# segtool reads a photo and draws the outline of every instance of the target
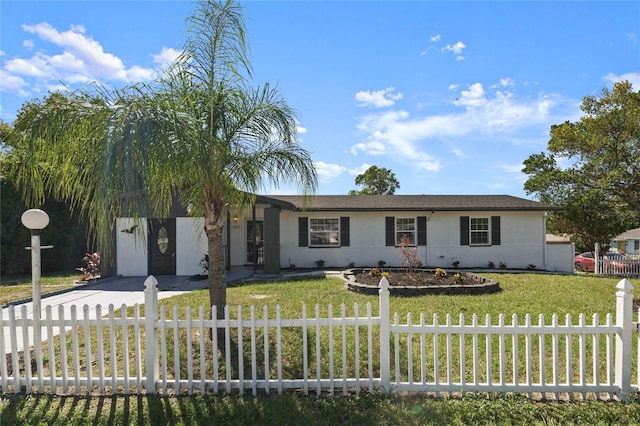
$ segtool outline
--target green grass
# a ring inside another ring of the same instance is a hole
[[[7,277],[3,276],[0,280],[0,307],[8,303],[32,298],[32,279],[28,276],[13,276]],[[41,294],[53,293],[59,291],[73,288],[78,285],[74,282],[82,277],[79,272],[66,272],[58,274],[45,276],[41,277]]]
[[[0,424],[246,424],[496,424],[640,424],[640,403],[635,400],[629,403],[595,401],[553,402],[534,402],[518,396],[495,397],[473,396],[451,399],[436,399],[415,395],[385,396],[363,392],[358,396],[304,396],[297,393],[266,396],[211,395],[187,397],[133,396],[99,396],[3,395],[0,401]],[[589,276],[570,276],[527,274],[483,274],[500,281],[503,292],[484,296],[430,296],[391,299],[391,313],[398,312],[402,322],[410,311],[416,323],[421,312],[426,313],[428,322],[435,312],[443,319],[445,314],[451,313],[455,322],[462,311],[469,322],[475,312],[483,322],[485,313],[491,314],[495,323],[498,314],[504,313],[509,321],[512,313],[518,313],[522,322],[526,313],[532,314],[535,321],[541,312],[549,319],[555,312],[564,323],[564,314],[571,313],[575,324],[579,313],[587,314],[587,322],[595,312],[603,318],[608,313],[615,313],[615,287],[620,279]],[[333,304],[334,317],[340,314],[340,304],[345,303],[348,315],[352,314],[354,303],[358,303],[362,315],[365,311],[365,305],[371,302],[373,315],[377,315],[378,298],[347,292],[339,279],[311,279],[298,281],[256,283],[233,286],[228,289],[228,301],[234,316],[238,305],[242,305],[245,318],[251,305],[255,305],[257,318],[262,317],[262,305],[270,306],[269,317],[275,317],[275,304],[281,305],[282,317],[299,317],[303,302],[310,317],[314,316],[313,306],[317,303],[321,306],[321,315],[326,315],[328,303]],[[158,302],[170,311],[177,304],[183,313],[186,306],[208,306],[208,293],[205,289]],[[292,361],[292,371],[300,368]],[[294,344],[291,349],[292,358],[296,350]],[[339,366],[339,354],[335,363]]]
[[[391,314],[396,312],[404,319],[410,311],[416,319],[423,312],[430,317],[436,312],[441,318],[449,312],[457,318],[460,312],[470,319],[473,313],[483,318],[486,313],[496,317],[502,313],[510,318],[513,313],[523,316],[528,313],[536,317],[541,313],[548,317],[555,313],[562,317],[569,313],[577,319],[578,314],[583,313],[590,319],[595,312],[603,318],[608,313],[615,313],[615,288],[620,279],[606,277],[535,274],[487,274],[482,275],[499,281],[503,292],[477,296],[443,295],[401,298],[391,298]],[[333,304],[334,313],[339,312],[339,307],[343,302],[351,311],[354,303],[358,303],[361,313],[367,303],[372,303],[374,315],[377,314],[378,296],[369,296],[346,291],[340,278],[328,278],[293,281],[257,283],[232,286],[227,290],[227,302],[233,314],[238,305],[242,306],[243,312],[248,312],[250,306],[255,305],[261,316],[262,306],[268,305],[273,316],[276,305],[281,305],[282,317],[300,316],[302,304],[307,304],[308,313],[318,303],[321,307],[321,312],[326,314],[327,304]],[[209,305],[207,289],[189,293],[160,301],[160,305],[168,308],[177,305],[183,307],[189,305],[193,307]]]
[[[236,395],[230,396],[164,397],[150,396],[113,396],[63,397],[46,395],[22,396],[5,396],[0,401],[0,424],[5,425],[179,425],[331,425],[579,425],[640,425],[640,407],[639,403],[571,402],[537,403],[518,397],[495,398],[469,397],[457,399],[436,399],[411,396],[387,397],[377,394],[343,397],[307,397],[292,393],[279,396],[241,397]]]

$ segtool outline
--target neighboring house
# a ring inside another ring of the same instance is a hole
[[[631,255],[640,255],[640,228],[636,228],[625,232],[621,234],[614,238],[610,244],[611,248],[623,253]]]
[[[491,261],[498,267],[502,262],[509,268],[571,272],[573,268],[573,251],[570,245],[547,245],[545,212],[559,210],[559,207],[511,196],[495,195],[324,195],[311,197],[275,195],[257,197],[255,205],[236,209],[229,207],[224,242],[227,268],[243,266],[263,267],[266,273],[277,273],[283,268],[314,268],[320,260],[326,267],[375,266],[382,260],[388,267],[403,266],[399,248],[400,239],[404,233],[416,248],[424,267],[452,268],[456,261],[460,268],[485,268]],[[191,218],[184,212],[164,221],[150,219],[139,222],[146,240],[128,232],[135,223],[131,218],[118,218],[116,237],[117,273],[125,276],[148,275],[191,275],[203,272],[199,265],[207,246],[201,218]]]

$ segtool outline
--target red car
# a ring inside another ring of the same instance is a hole
[[[638,262],[627,259],[624,255],[617,253],[606,253],[603,257],[603,268],[605,273],[622,273],[633,272],[634,267]],[[595,269],[595,255],[591,252],[585,252],[575,256],[574,261],[575,270],[593,272]]]
[[[575,256],[574,261],[574,266],[576,270],[581,271],[595,271],[595,265],[594,254],[591,252],[585,252]]]

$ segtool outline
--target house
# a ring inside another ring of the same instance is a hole
[[[625,232],[615,237],[610,244],[610,247],[617,250],[619,252],[625,253],[629,255],[640,255],[640,228],[636,228]]]
[[[376,266],[382,260],[389,267],[403,265],[398,243],[404,234],[416,249],[424,267],[484,268],[491,262],[497,267],[502,264],[511,269],[533,269],[564,272],[573,272],[573,249],[567,245],[550,245],[546,243],[546,212],[560,209],[555,206],[506,195],[320,195],[306,199],[302,196],[273,195],[257,197],[254,205],[229,209],[224,239],[226,267],[250,266],[263,268],[268,273],[278,273],[283,267],[312,268],[321,263],[327,267]],[[207,247],[202,218],[190,218],[185,212],[165,220],[150,219],[138,222],[147,238],[142,239],[127,231],[137,223],[131,218],[118,218],[116,242],[116,266],[118,274],[128,276],[153,274],[191,275],[203,272],[200,263]]]

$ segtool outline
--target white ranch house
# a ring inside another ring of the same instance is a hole
[[[388,267],[403,266],[398,243],[405,233],[415,246],[425,267],[453,268],[453,262],[459,262],[459,268],[484,268],[492,261],[497,268],[502,262],[510,269],[534,269],[558,272],[573,272],[573,250],[571,245],[546,244],[546,212],[558,210],[558,207],[512,196],[501,195],[320,195],[306,199],[302,196],[257,196],[255,205],[241,208],[229,208],[224,238],[226,268],[259,266],[267,273],[277,273],[294,265],[298,268],[314,268],[321,259],[325,267],[376,266],[381,259]],[[165,275],[194,275],[203,272],[200,261],[207,250],[202,218],[189,217],[185,209],[174,209],[174,217],[163,220],[143,219],[137,222],[145,239],[130,230],[137,223],[131,218],[118,218],[116,226],[116,274],[126,276]]]

